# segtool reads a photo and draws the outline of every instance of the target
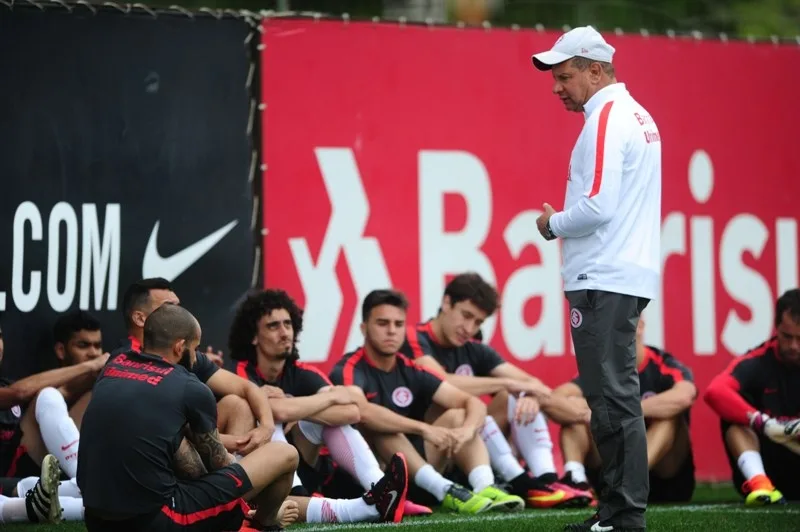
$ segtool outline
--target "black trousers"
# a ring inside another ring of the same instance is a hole
[[[581,386],[592,413],[591,430],[602,461],[602,468],[600,476],[598,513],[601,520],[610,522],[618,527],[642,528],[646,526],[645,513],[650,488],[647,455],[646,429],[642,411],[636,359],[636,332],[640,315],[650,301],[644,298],[596,290],[566,291],[570,307],[570,322]]]

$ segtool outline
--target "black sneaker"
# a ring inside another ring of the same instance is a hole
[[[378,521],[398,523],[402,520],[408,487],[408,471],[405,456],[401,453],[396,453],[389,462],[385,474],[363,497],[366,503],[370,505],[375,505],[380,517]]]
[[[563,476],[560,481],[561,483],[578,490],[590,492],[591,490],[591,486],[587,481],[581,482],[577,482],[573,480],[572,472],[570,471]]]
[[[62,519],[62,512],[58,496],[58,489],[61,470],[57,459],[53,455],[47,454],[42,461],[40,478],[32,489],[25,494],[25,502],[27,514],[30,522],[35,523],[59,523]]]

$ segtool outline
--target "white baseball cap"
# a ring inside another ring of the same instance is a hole
[[[549,70],[555,65],[577,56],[598,61],[611,63],[615,48],[608,44],[599,32],[589,25],[573,29],[563,34],[556,42],[550,50],[532,55],[532,62],[537,69],[543,71]]]

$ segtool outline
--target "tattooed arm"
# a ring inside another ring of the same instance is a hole
[[[182,480],[194,480],[200,478],[208,472],[202,460],[194,447],[187,438],[184,438],[179,448],[174,457],[174,469],[177,477]],[[189,432],[187,428],[187,437]]]
[[[188,424],[184,432],[186,438],[193,446],[203,463],[207,471],[212,472],[235,462],[235,458],[230,455],[222,443],[217,428],[217,407],[215,398],[211,390],[204,384],[195,378],[188,380],[185,396],[184,410]]]
[[[197,434],[190,430],[187,430],[187,436],[197,454],[201,460],[207,471],[215,471],[235,462],[235,458],[226,449],[222,443],[217,429],[215,428],[209,432]]]

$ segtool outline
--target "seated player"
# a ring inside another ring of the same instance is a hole
[[[196,530],[239,530],[250,509],[244,501],[253,501],[257,507],[250,526],[256,529],[285,525],[296,516],[296,503],[284,504],[298,461],[296,449],[283,443],[266,443],[237,462],[221,443],[217,427],[217,406],[213,393],[189,370],[196,362],[201,333],[200,325],[188,311],[176,305],[164,305],[150,313],[144,325],[142,349],[111,358],[97,380],[83,420],[82,451],[79,455],[78,483],[84,498],[87,530]],[[185,435],[209,472],[195,480],[178,480],[174,472],[174,457]]]
[[[244,456],[270,440],[274,426],[272,414],[267,397],[255,385],[220,367],[209,359],[206,353],[197,352],[197,361],[190,370],[210,388],[218,400],[217,404],[219,429],[222,442],[229,451],[239,456]],[[112,358],[117,355],[140,350],[143,334],[144,323],[151,312],[165,304],[179,305],[180,301],[167,280],[162,278],[150,278],[138,281],[129,286],[123,297],[122,308],[128,333],[128,337],[119,348],[111,353]],[[250,427],[250,420],[253,415],[259,422],[257,427]]]
[[[485,445],[479,436],[486,414],[486,407],[480,400],[443,381],[441,377],[425,369],[398,352],[405,338],[407,301],[402,293],[389,290],[376,290],[367,295],[362,305],[362,331],[365,337],[364,347],[346,355],[335,365],[330,378],[337,385],[358,386],[364,393],[367,401],[362,405],[360,427],[375,451],[384,460],[396,452],[403,452],[416,485],[436,499],[445,508],[463,513],[474,514],[493,509],[512,511],[524,509],[524,500],[497,488]],[[451,458],[462,471],[466,473],[474,493],[441,475]],[[428,408],[435,405],[444,413],[431,423],[424,422]],[[412,488],[410,498],[422,503],[426,494]]]
[[[697,394],[691,370],[670,354],[644,343],[643,339],[645,319],[640,318],[636,338],[636,358],[638,370],[643,416],[645,418],[650,489],[648,501],[652,503],[676,503],[691,501],[695,486],[695,471],[690,436],[690,411]],[[565,463],[564,483],[586,491],[592,485],[597,492],[602,484],[600,476],[600,458],[592,437],[588,423],[563,424],[561,432],[561,448]],[[572,381],[564,384],[554,391],[554,395],[567,397],[574,400],[584,401],[578,377]]]
[[[77,310],[61,315],[54,327],[54,351],[63,367],[30,376],[0,390],[0,470],[4,475],[0,482],[4,494],[22,496],[32,489],[41,470],[42,461],[47,454],[55,455],[67,480],[59,490],[61,496],[79,497],[80,493],[74,481],[77,471],[77,456],[79,445],[79,423],[86,403],[83,398],[108,358],[108,354],[102,355],[100,322],[87,312]],[[64,503],[64,514],[67,519],[79,519],[82,512],[80,505]],[[26,478],[35,480],[21,481]]]
[[[764,343],[732,361],[725,371],[713,379],[704,394],[704,399],[721,418],[721,431],[733,475],[733,483],[748,505],[766,505],[800,500],[800,289],[787,290],[777,301],[774,309],[776,335]]]
[[[276,387],[282,392],[269,398],[276,425],[272,441],[285,440],[284,424],[293,424],[290,437],[308,471],[313,470],[322,444],[327,445],[332,456],[360,483],[364,490],[369,490],[380,482],[384,474],[362,435],[350,426],[361,418],[353,394],[364,396],[358,388],[334,387],[326,375],[312,366],[299,362],[296,345],[302,326],[302,312],[293,300],[282,289],[251,292],[238,308],[230,330],[229,343],[232,358],[238,361],[237,374],[263,388]],[[339,515],[339,522],[352,522],[379,517],[377,507],[360,504],[361,514],[337,508],[346,502],[330,502],[331,512],[322,512],[332,517]],[[320,522],[322,514],[318,511],[324,501],[312,501],[312,511],[309,515],[309,522]],[[299,477],[295,476],[292,494],[303,497],[309,494]],[[311,474],[307,474],[305,484],[311,484],[311,491],[316,491],[318,487]]]
[[[492,466],[511,487],[513,493],[526,499],[531,507],[586,507],[591,501],[591,493],[558,483],[547,420],[539,407],[555,415],[556,419],[573,422],[588,418],[588,406],[581,407],[557,397],[551,397],[549,389],[538,379],[505,360],[492,348],[476,341],[482,323],[497,310],[497,291],[476,273],[464,273],[453,278],[446,286],[438,316],[425,323],[409,327],[401,352],[415,359],[416,363],[444,374],[446,381],[466,392],[478,396],[493,395],[481,434],[489,453]],[[523,456],[535,479],[526,472],[514,455],[504,433],[508,427],[517,448]],[[435,418],[442,414],[440,410],[433,408],[428,413]]]

